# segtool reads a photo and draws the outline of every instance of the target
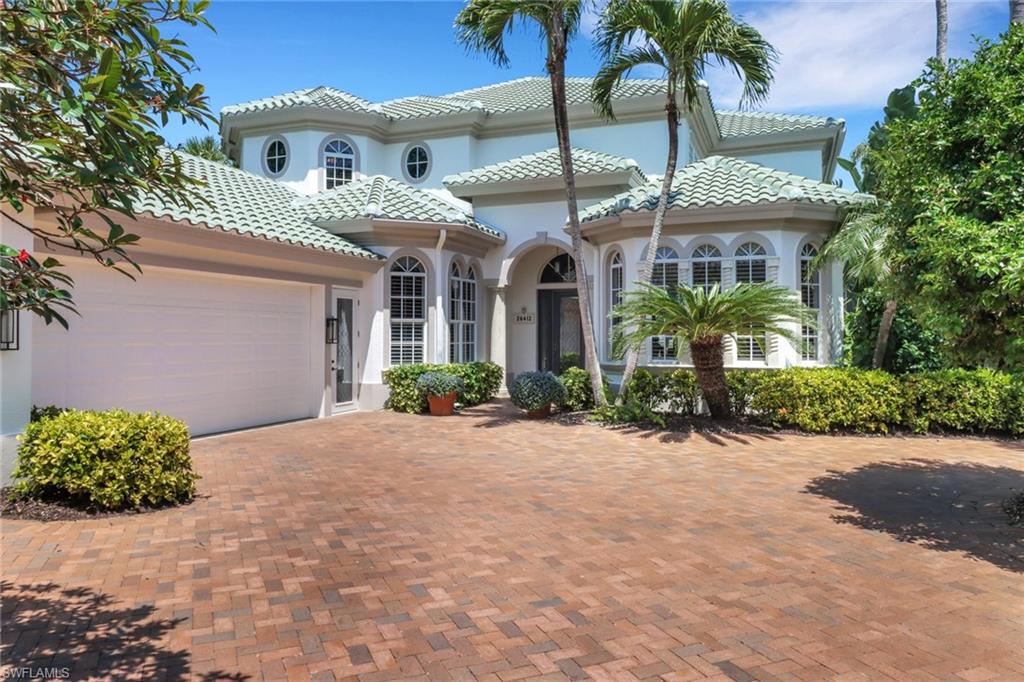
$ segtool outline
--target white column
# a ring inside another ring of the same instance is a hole
[[[32,404],[32,335],[34,315],[25,311],[19,311],[19,350],[0,351],[0,481],[4,486],[11,483],[10,475],[17,455],[17,437],[28,423]],[[5,216],[0,216],[0,243],[15,249],[33,250],[33,235]],[[2,204],[3,213],[13,215],[21,222],[28,225],[34,225],[34,210],[28,206],[20,214],[7,204]]]
[[[498,392],[502,394],[507,392],[506,382],[508,370],[506,341],[507,329],[506,302],[507,286],[493,286],[488,288],[492,303],[488,306],[490,313],[490,360],[502,367],[504,371],[502,375],[502,384]]]

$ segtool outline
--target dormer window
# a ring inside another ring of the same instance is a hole
[[[339,137],[335,137],[328,140],[322,149],[322,165],[325,170],[325,189],[332,189],[337,186],[348,184],[353,181],[356,165],[356,153],[354,147],[347,141]]]
[[[413,143],[407,147],[403,155],[403,162],[402,169],[407,181],[411,183],[418,183],[423,181],[429,173],[430,167],[430,154],[429,149],[424,143]]]
[[[288,148],[286,140],[282,137],[276,136],[268,138],[264,146],[263,161],[265,174],[269,177],[277,177],[283,174],[288,164]]]

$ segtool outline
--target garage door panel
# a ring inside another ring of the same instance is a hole
[[[156,410],[185,420],[196,434],[311,416],[314,391],[311,332],[312,292],[308,285],[220,277],[149,267],[137,282],[87,263],[69,267],[75,280],[75,298],[82,317],[72,317],[70,332],[37,324],[35,332],[33,385],[34,401],[94,409],[120,407],[131,410]]]

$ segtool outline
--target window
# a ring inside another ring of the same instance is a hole
[[[476,356],[477,279],[473,267],[468,267],[464,273],[458,263],[453,263],[450,270],[449,283],[449,362],[456,363],[475,362]]]
[[[820,315],[820,273],[811,267],[811,263],[818,253],[817,248],[812,244],[806,244],[801,248],[800,259],[800,292],[802,304],[814,311],[816,315]],[[816,327],[806,325],[802,325],[801,332],[801,356],[802,360],[815,361],[819,359],[819,335]]]
[[[609,312],[621,303],[624,287],[624,266],[623,255],[619,252],[615,252],[609,262],[609,300]],[[613,316],[608,319],[609,326],[608,331],[609,348],[608,357],[614,359],[621,359],[621,355],[616,355],[612,349],[614,341],[614,330],[621,322],[621,317]]]
[[[652,285],[667,289],[679,286],[679,258],[677,252],[670,247],[663,247],[656,249],[654,264],[651,281]],[[657,361],[671,361],[677,357],[674,337],[667,336],[657,336],[651,338],[651,359]]]
[[[355,168],[355,152],[352,146],[343,139],[337,138],[331,140],[324,146],[323,157],[323,165],[325,169],[325,189],[332,189],[337,186],[348,184],[353,180]]]
[[[576,282],[576,272],[574,260],[569,254],[563,253],[551,259],[545,266],[541,274],[540,283],[557,284]]]
[[[706,291],[710,291],[713,286],[721,284],[722,267],[720,250],[714,246],[709,244],[699,245],[691,254],[691,270],[692,286],[702,286]]]
[[[418,182],[423,180],[426,176],[429,170],[430,162],[429,153],[425,145],[415,144],[407,149],[404,158],[404,172],[408,181],[413,182]]]
[[[268,139],[264,147],[264,169],[267,176],[275,177],[281,175],[287,167],[288,157],[288,150],[286,142],[282,137],[273,137]]]
[[[767,270],[766,251],[761,245],[754,242],[747,242],[738,247],[735,254],[736,283],[764,283],[767,279]]]
[[[390,300],[391,334],[390,361],[392,365],[419,363],[424,361],[424,342],[426,319],[426,275],[424,267],[420,261],[413,257],[404,256],[399,258],[392,264],[390,272]]]

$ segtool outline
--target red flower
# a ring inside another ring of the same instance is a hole
[[[17,257],[18,262],[22,264],[28,263],[31,257],[27,250],[22,249]]]

